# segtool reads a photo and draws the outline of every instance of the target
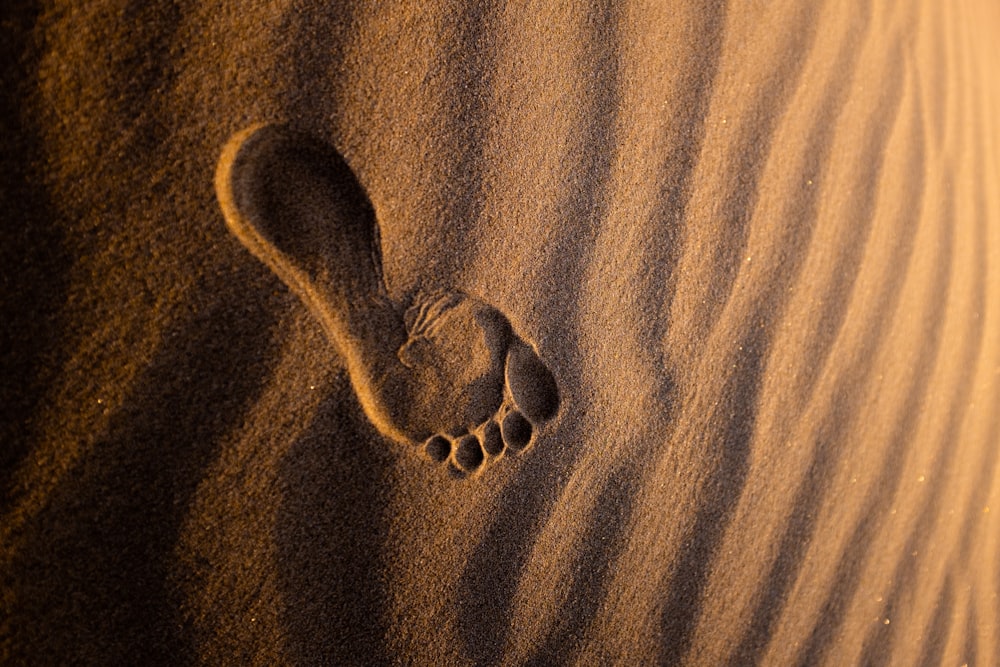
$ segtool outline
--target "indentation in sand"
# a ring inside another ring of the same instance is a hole
[[[532,346],[515,333],[507,317],[491,305],[454,289],[418,294],[404,304],[390,297],[383,279],[379,230],[373,207],[353,172],[336,150],[309,135],[281,126],[252,127],[234,136],[223,150],[216,174],[216,190],[229,230],[306,304],[345,359],[353,387],[368,418],[381,433],[392,440],[409,445],[423,444],[423,451],[433,462],[444,463],[461,477],[479,471],[510,448],[520,452],[529,445],[538,426],[556,416],[560,403],[555,378]]]

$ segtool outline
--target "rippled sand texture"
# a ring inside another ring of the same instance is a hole
[[[542,3],[536,7],[434,0],[383,11],[374,3],[126,3],[119,0],[35,5],[13,0],[3,26],[3,199],[0,489],[0,658],[9,662],[433,664],[998,664],[1000,629],[1000,420],[1000,11],[994,2]],[[497,308],[551,370],[559,389],[559,409],[521,456],[503,457],[475,476],[457,479],[414,450],[383,438],[365,418],[339,354],[302,301],[228,231],[212,185],[221,150],[234,133],[257,123],[288,123],[335,146],[365,189],[379,222],[385,284],[393,300],[436,290],[459,290]]]

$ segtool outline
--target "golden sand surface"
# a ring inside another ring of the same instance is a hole
[[[0,254],[0,662],[13,664],[818,665],[1000,665],[1000,9],[994,1],[497,3],[421,2],[45,2],[8,1],[0,27],[2,240]],[[280,160],[242,151],[261,126],[297,133]]]

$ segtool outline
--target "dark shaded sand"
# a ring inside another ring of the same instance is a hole
[[[376,664],[994,665],[1000,663],[1000,142],[1000,11],[995,2],[553,3],[537,8],[433,0],[384,11],[373,3],[79,3],[58,7],[9,0],[2,25],[2,302],[0,306],[0,662],[7,664]]]

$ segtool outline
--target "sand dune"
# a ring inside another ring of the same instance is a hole
[[[1000,569],[1000,145],[999,10],[991,3],[568,3],[536,8],[438,1],[388,9],[372,3],[116,3],[41,7],[14,0],[3,27],[3,254],[0,658],[15,663],[568,664],[998,664]],[[292,127],[329,158],[281,161],[261,172],[280,186],[261,219],[212,181],[235,157],[219,157],[236,133],[257,126]],[[443,351],[448,373],[379,385],[399,370],[393,351],[444,313],[460,316],[425,336]],[[323,188],[349,172],[360,187],[363,216],[340,216]],[[486,433],[511,412],[527,415],[532,435],[525,451]],[[341,254],[327,233],[361,221],[379,235]],[[259,221],[287,220],[276,211],[307,211],[284,244]],[[451,448],[437,461],[417,443],[440,431]],[[374,294],[389,325],[361,307]]]

